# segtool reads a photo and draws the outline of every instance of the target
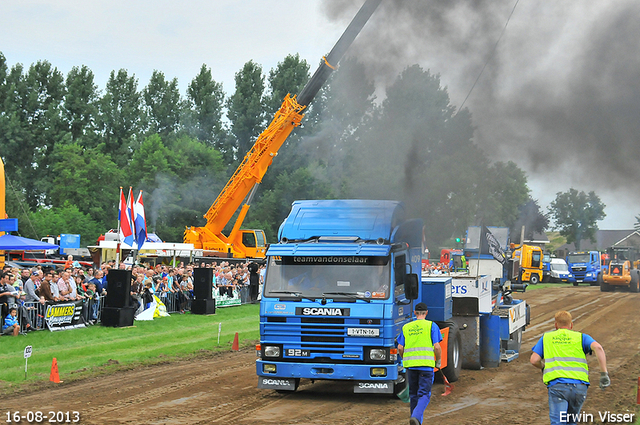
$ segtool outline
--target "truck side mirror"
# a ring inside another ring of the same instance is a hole
[[[414,300],[418,298],[418,292],[419,286],[418,275],[413,273],[406,275],[405,288],[405,296],[407,299]]]

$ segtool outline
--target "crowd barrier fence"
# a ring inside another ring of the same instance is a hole
[[[47,306],[55,303],[47,302],[45,303],[37,302],[24,302],[18,309],[18,319],[21,326],[20,334],[27,334],[27,323],[35,330],[47,330],[46,318]],[[185,298],[183,294],[174,292],[168,292],[164,293],[160,293],[158,297],[165,305],[167,313],[177,313],[183,310],[190,311],[193,294]],[[82,317],[85,324],[100,324],[105,296],[101,296],[94,299],[87,299],[83,301]],[[251,303],[249,287],[244,286],[235,290],[236,294],[240,299],[241,304]],[[133,297],[139,304],[136,315],[144,310],[144,304],[141,294]],[[0,328],[4,321],[6,314],[2,311],[0,321]],[[214,294],[220,288],[213,288]]]

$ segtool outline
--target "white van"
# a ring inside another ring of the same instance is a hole
[[[549,275],[552,282],[568,282],[572,275],[565,260],[560,258],[552,258],[550,262],[550,270]]]

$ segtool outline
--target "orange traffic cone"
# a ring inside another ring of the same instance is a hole
[[[235,351],[239,351],[239,336],[237,331],[235,334],[234,340],[232,346],[232,350]]]
[[[50,381],[55,383],[59,383],[63,382],[60,379],[58,370],[57,359],[53,358],[50,376]]]

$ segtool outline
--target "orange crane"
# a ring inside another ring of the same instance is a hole
[[[310,103],[329,77],[346,51],[382,0],[366,0],[338,41],[297,97],[287,95],[268,127],[261,133],[252,147],[205,215],[207,222],[203,227],[187,227],[184,233],[184,242],[193,244],[196,249],[211,251],[213,255],[238,258],[264,258],[266,250],[266,239],[262,230],[254,230],[240,229],[245,218],[258,185],[281,147],[294,128],[300,125],[303,116],[302,112]],[[222,231],[242,204],[241,210],[228,237]]]

